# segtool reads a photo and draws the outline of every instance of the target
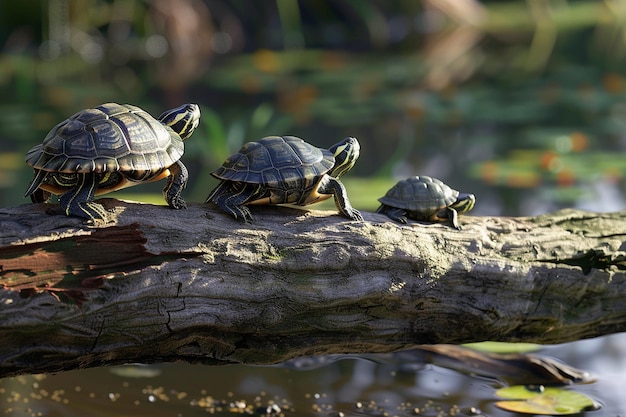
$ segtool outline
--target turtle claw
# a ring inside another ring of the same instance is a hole
[[[186,209],[187,205],[184,199],[180,197],[177,198],[172,200],[168,202],[169,206],[173,209],[179,210],[182,209]]]
[[[163,191],[163,196],[167,203],[170,208],[178,210],[181,209],[186,209],[187,207],[186,201],[181,197],[180,192],[183,188],[179,189],[178,193],[173,192],[171,188],[166,187]]]
[[[357,210],[352,208],[351,210],[346,212],[345,215],[346,216],[350,218],[351,220],[356,221],[364,221],[364,219],[361,213]]]
[[[342,215],[354,221],[362,221],[364,220],[360,212],[352,207],[349,201],[345,186],[340,181],[333,177],[326,175],[320,182],[318,189],[318,193],[323,194],[330,194],[334,196],[335,205]]]
[[[98,203],[89,202],[87,203],[77,203],[70,209],[65,209],[59,206],[47,208],[45,212],[49,215],[62,215],[78,217],[85,219],[88,224],[108,223],[109,218],[108,213],[110,212]]]
[[[91,222],[96,223],[99,221],[106,223],[108,220],[108,213],[106,209],[101,205],[97,203],[91,202],[81,202],[71,206],[66,209],[66,214],[84,218]]]
[[[236,220],[242,221],[248,224],[253,223],[253,217],[248,207],[242,205],[240,206],[235,206],[229,207],[229,210]]]

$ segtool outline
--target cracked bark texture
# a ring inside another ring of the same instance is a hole
[[[486,340],[558,343],[626,331],[626,262],[625,257],[626,213],[599,214],[570,210],[529,218],[460,216],[462,232],[440,224],[397,225],[381,214],[364,213],[365,222],[351,222],[333,212],[300,210],[283,207],[253,207],[254,224],[239,223],[209,205],[191,204],[188,209],[175,211],[162,206],[100,199],[112,212],[112,223],[89,227],[82,219],[46,214],[46,205],[25,205],[0,210],[0,307],[0,377],[25,373],[48,372],[132,362],[186,361],[192,363],[219,364],[232,363],[269,364],[308,354],[389,352],[425,344],[445,343],[454,344]]]

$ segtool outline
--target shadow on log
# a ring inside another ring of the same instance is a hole
[[[102,199],[103,204],[113,211],[113,223],[91,228],[80,219],[46,214],[46,205],[29,205],[0,209],[0,313],[0,376],[54,371],[131,362],[183,361],[210,364],[240,363],[268,365],[303,355],[389,352],[425,344],[455,344],[485,340],[560,343],[626,330],[626,290],[625,259],[626,213],[598,214],[569,210],[532,218],[461,217],[462,232],[440,224],[401,226],[378,214],[364,213],[365,222],[351,222],[333,212],[305,211],[282,207],[254,207],[255,224],[241,224],[210,206],[193,204],[186,210],[175,211],[161,206]]]

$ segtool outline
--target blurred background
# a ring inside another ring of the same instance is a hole
[[[346,136],[357,136],[363,149],[357,166],[343,178],[355,208],[374,211],[378,199],[396,181],[411,175],[429,175],[477,196],[476,215],[534,215],[569,206],[604,212],[624,209],[626,163],[626,0],[538,0],[516,1],[428,0],[141,0],[0,0],[0,207],[29,203],[22,195],[33,174],[23,161],[26,151],[41,141],[53,126],[82,109],[110,101],[138,105],[155,116],[184,102],[198,102],[203,113],[200,127],[186,143],[184,161],[192,175],[184,196],[188,202],[202,202],[215,183],[209,174],[245,142],[269,135],[296,135],[325,148]],[[456,404],[491,406],[491,385],[434,368],[408,377],[393,367],[355,360],[339,362],[309,373],[248,367],[213,368],[165,366],[156,373],[161,380],[135,384],[105,370],[79,371],[56,376],[9,379],[0,382],[0,400],[17,415],[32,415],[42,406],[46,415],[69,415],[73,408],[62,401],[69,393],[93,415],[131,415],[149,405],[152,415],[169,415],[178,409],[161,401],[163,395],[178,398],[181,382],[190,383],[197,392],[193,404],[183,397],[185,415],[194,415],[190,403],[207,412],[206,400],[216,389],[226,399],[248,398],[248,405],[260,398],[262,407],[270,407],[276,395],[289,401],[292,409],[310,411],[312,415],[331,415],[332,404],[346,404],[344,415],[360,401],[392,399],[397,415],[413,415],[414,409],[399,410],[402,404],[421,404],[422,410],[453,410]],[[602,376],[600,384],[626,382],[623,335],[559,346],[558,356]],[[602,385],[589,385],[584,389],[603,403],[605,415],[616,415],[626,408],[621,398]],[[124,190],[109,196],[164,204],[160,194],[163,182]],[[28,394],[40,398],[15,413],[17,398]],[[356,409],[358,415],[381,415],[379,408]],[[129,401],[123,409],[115,408],[121,395]],[[39,393],[45,383],[48,396]]]
[[[349,135],[360,138],[363,155],[354,170],[344,178],[355,206],[365,210],[376,209],[377,200],[396,180],[412,175],[434,175],[458,189],[477,194],[476,215],[527,215],[573,206],[599,211],[622,209],[626,160],[620,155],[626,146],[626,81],[623,70],[626,58],[626,1],[529,0],[525,1],[377,0],[272,0],[253,2],[242,0],[116,1],[26,0],[0,1],[0,206],[29,202],[21,196],[33,173],[23,162],[25,151],[41,141],[52,127],[79,110],[108,101],[135,104],[156,115],[183,102],[198,102],[202,108],[202,125],[187,144],[184,159],[193,177],[185,194],[187,201],[203,201],[214,183],[209,174],[245,142],[271,134],[300,136],[324,148]],[[114,196],[162,202],[159,183],[127,190]]]

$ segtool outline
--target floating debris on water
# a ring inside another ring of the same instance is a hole
[[[150,365],[138,364],[130,364],[126,365],[116,366],[108,368],[110,373],[121,377],[130,378],[153,378],[160,375],[162,371],[159,367]]]

